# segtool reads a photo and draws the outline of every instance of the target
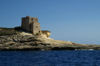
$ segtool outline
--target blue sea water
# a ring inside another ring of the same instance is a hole
[[[100,52],[99,50],[97,51],[98,50],[94,51],[84,51],[86,50],[82,51],[83,50],[79,51],[78,50],[76,51],[0,51],[0,66],[100,66]]]

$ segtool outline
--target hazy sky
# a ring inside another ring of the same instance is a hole
[[[38,17],[38,21],[41,25],[41,29],[43,30],[47,30],[51,31],[52,35],[50,37],[57,40],[61,40],[74,42],[78,43],[87,44],[100,44],[100,0],[0,0],[0,27],[11,27],[20,26],[21,24],[21,19],[22,17],[26,17],[28,14],[31,17]]]

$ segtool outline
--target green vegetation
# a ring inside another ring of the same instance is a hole
[[[38,33],[35,34],[36,36],[40,34]]]

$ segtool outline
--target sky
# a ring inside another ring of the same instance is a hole
[[[27,15],[31,17],[38,17],[38,22],[40,23],[42,31],[43,30],[47,30],[51,31],[51,35],[50,38],[52,38],[56,40],[60,40],[69,41],[77,43],[86,44],[99,44],[100,46],[100,0],[0,0],[0,27],[5,27],[12,28],[17,26],[21,26],[21,19],[22,17],[26,17]]]

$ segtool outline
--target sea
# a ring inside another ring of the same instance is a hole
[[[0,66],[100,66],[100,50],[70,50],[72,51],[68,50],[57,50],[53,51],[0,51]]]

